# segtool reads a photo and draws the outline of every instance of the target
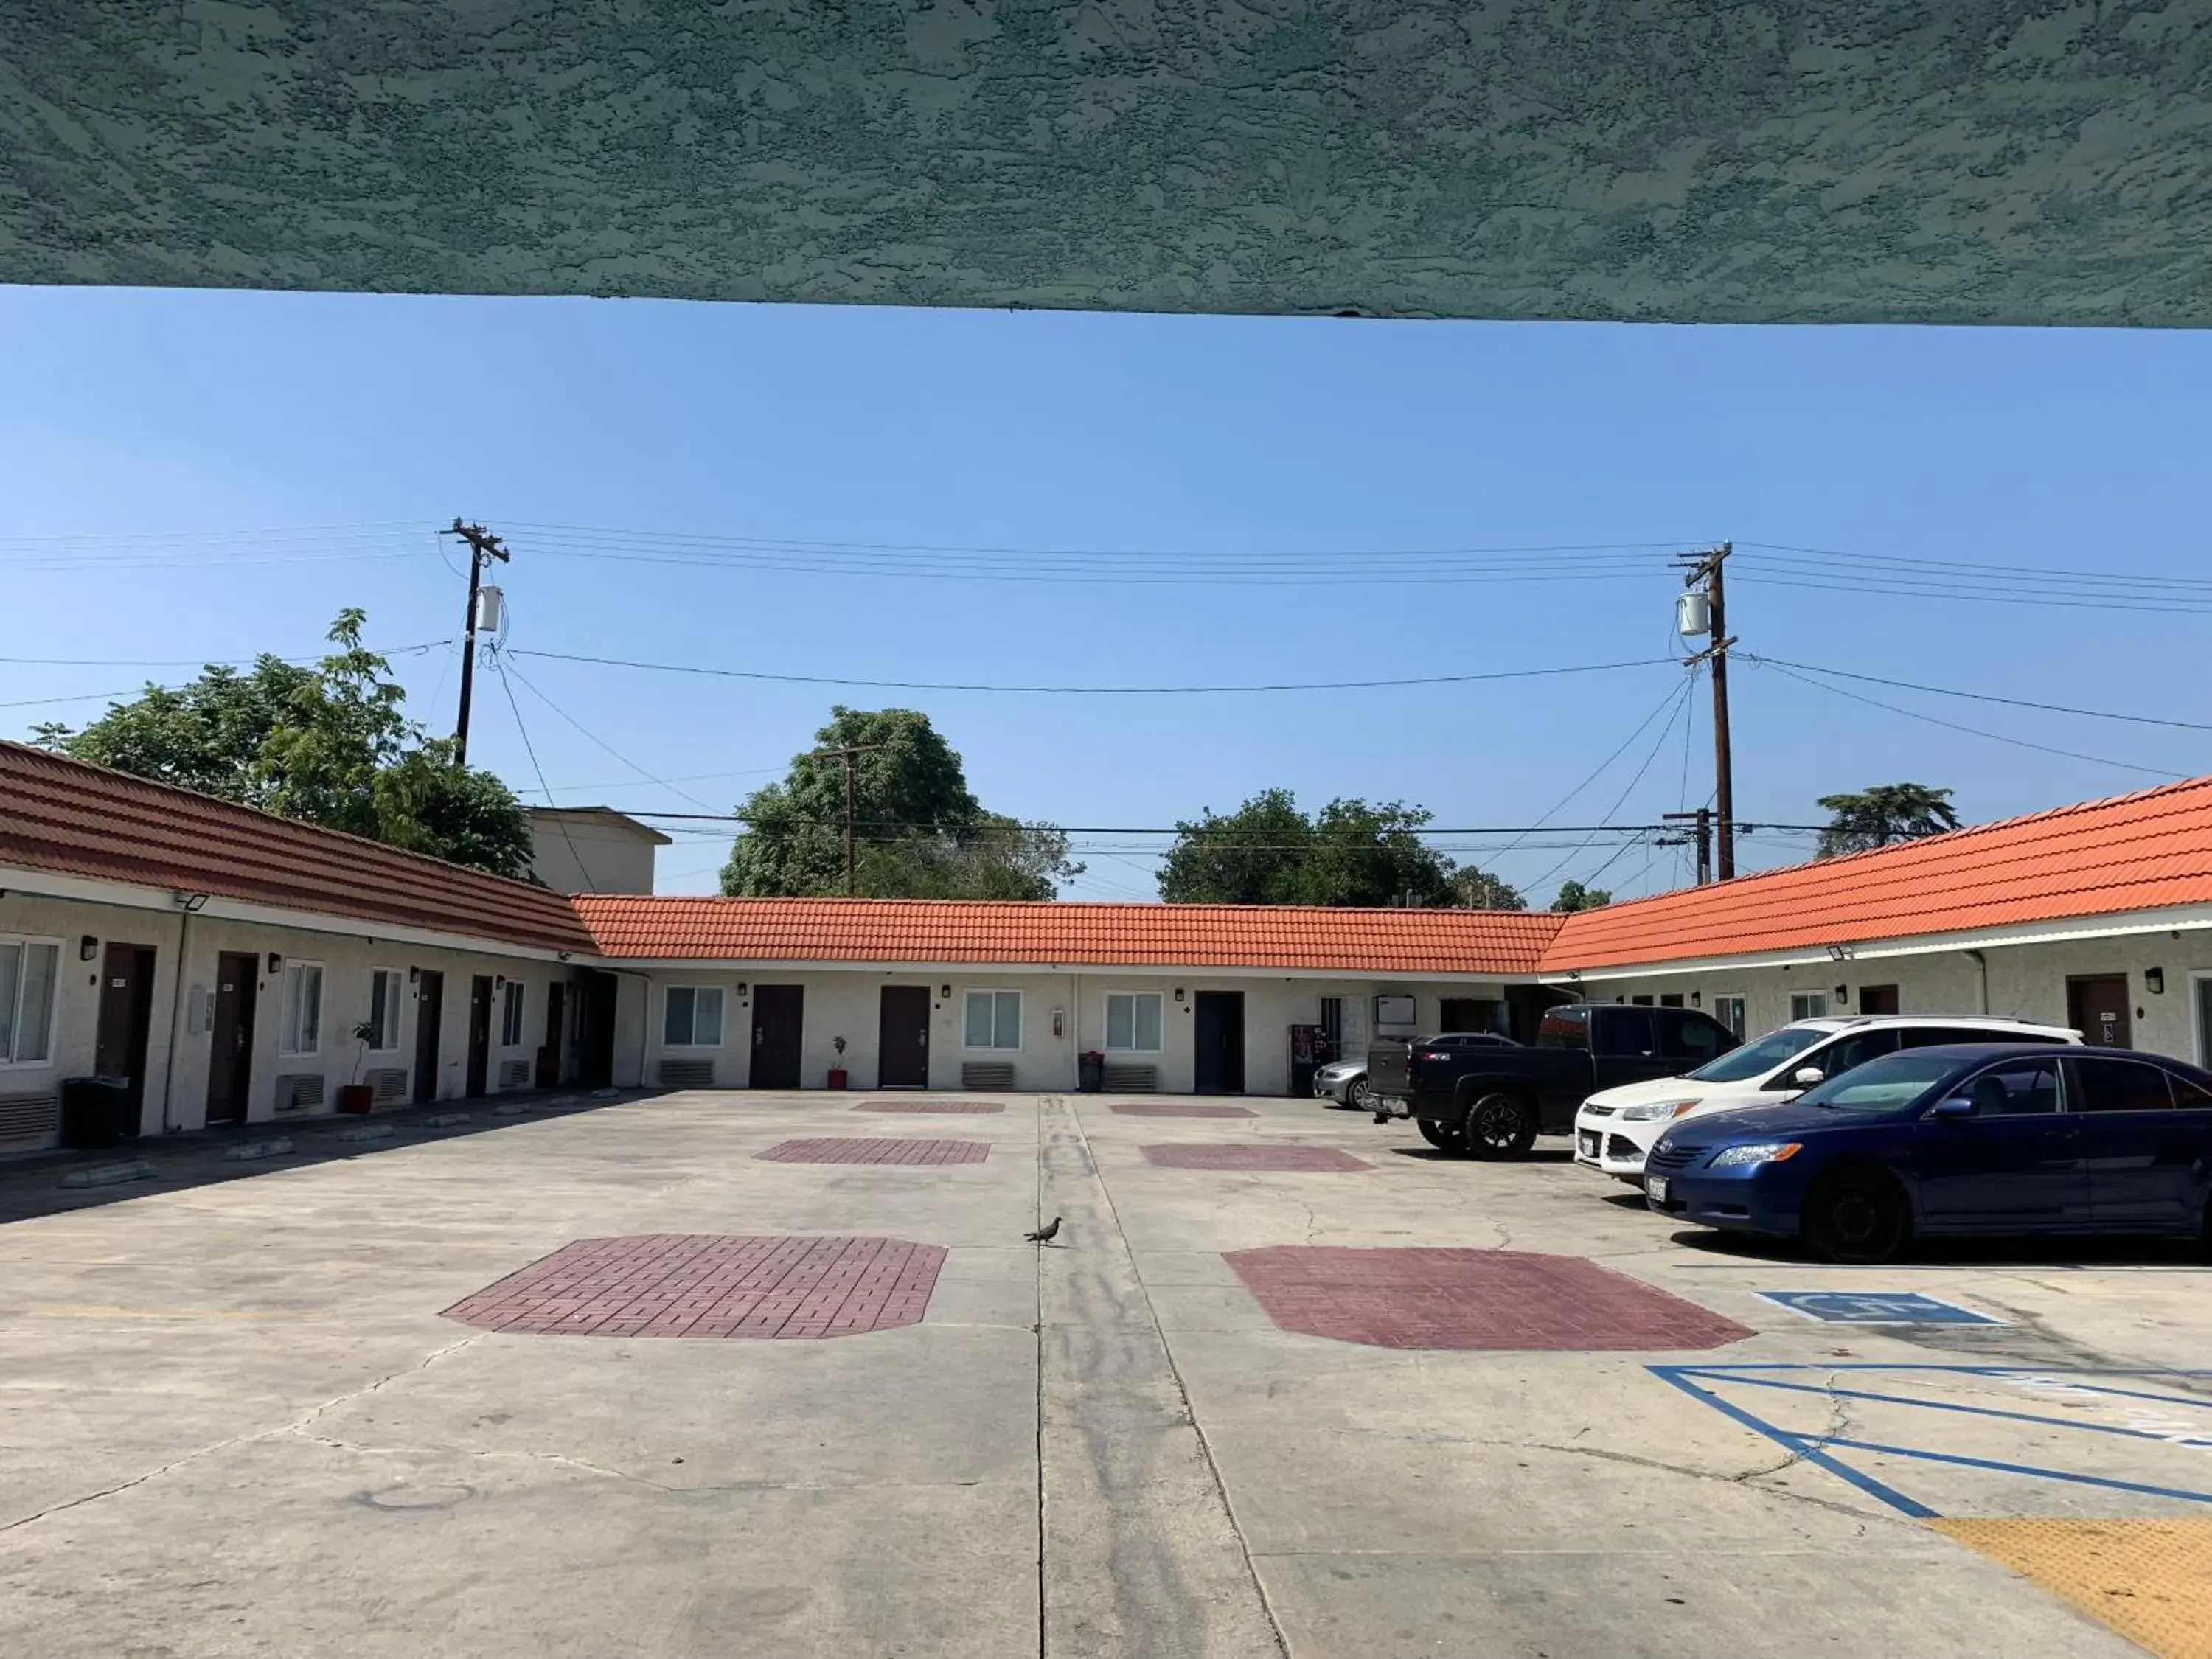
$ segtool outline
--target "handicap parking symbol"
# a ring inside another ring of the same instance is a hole
[[[1951,1325],[1999,1325],[2008,1322],[1913,1291],[1761,1291],[1759,1296],[1808,1318],[1826,1322],[1869,1324],[1896,1323]]]

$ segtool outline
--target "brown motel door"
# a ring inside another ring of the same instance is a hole
[[[100,1076],[129,1078],[133,1108],[143,1105],[149,1039],[155,952],[153,947],[109,943],[105,952],[95,1045],[94,1072]]]
[[[884,986],[880,992],[878,1088],[927,1088],[928,1080],[928,1038],[931,994],[927,987]]]
[[[211,1123],[245,1121],[249,1097],[259,958],[253,955],[225,952],[219,957],[211,1042],[206,1121]]]
[[[2124,1048],[2132,1047],[2129,1001],[2129,982],[2124,975],[2069,978],[2068,981],[2069,1022],[2081,1032],[2087,1042],[2096,1045]]]
[[[761,985],[754,988],[750,1085],[754,1088],[795,1090],[800,1086],[804,988],[797,985]]]

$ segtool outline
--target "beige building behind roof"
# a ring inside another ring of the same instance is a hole
[[[671,843],[672,837],[610,807],[593,806],[567,808],[527,807],[533,842],[532,875],[558,893],[651,894],[654,889],[656,848]]]

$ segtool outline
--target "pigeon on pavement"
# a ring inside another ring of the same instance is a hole
[[[1049,1223],[1039,1229],[1025,1235],[1026,1241],[1036,1243],[1048,1243],[1057,1237],[1063,1218],[1056,1215]]]

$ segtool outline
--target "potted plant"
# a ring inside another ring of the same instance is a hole
[[[349,1114],[367,1114],[372,1110],[373,1091],[371,1086],[359,1081],[368,1044],[378,1035],[377,1029],[370,1021],[364,1020],[355,1024],[351,1030],[358,1043],[354,1081],[340,1086],[337,1091],[337,1111]]]
[[[831,1042],[840,1061],[828,1071],[828,1087],[832,1090],[844,1090],[848,1085],[848,1073],[841,1062],[847,1046],[847,1039],[842,1036],[836,1036]]]

